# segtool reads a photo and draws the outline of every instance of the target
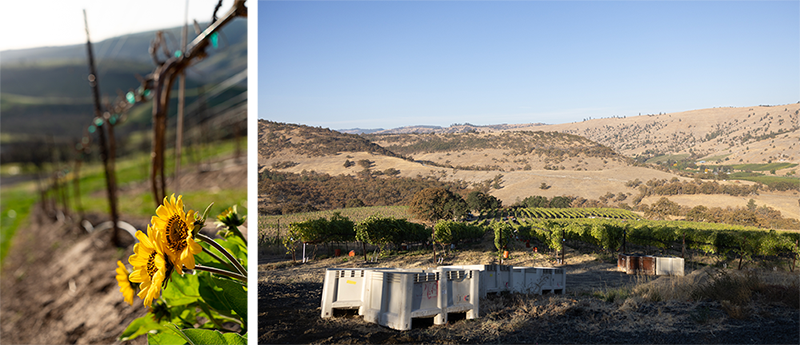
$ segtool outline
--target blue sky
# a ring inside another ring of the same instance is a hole
[[[5,33],[0,41],[0,51],[48,46],[58,46],[74,44],[85,44],[86,38],[83,14],[83,9],[87,12],[88,22],[92,41],[96,42],[116,36],[152,30],[181,26],[187,16],[190,22],[195,19],[199,22],[210,22],[217,0],[166,1],[160,0],[137,0],[136,2],[115,0],[43,0],[25,1],[3,0],[0,4],[0,13],[6,14],[0,24],[0,28]],[[232,7],[234,0],[224,0],[219,16]],[[25,34],[14,34],[17,30]]]
[[[509,123],[562,123],[594,118],[680,111],[716,107],[795,103],[800,101],[800,1],[754,2],[644,2],[548,2],[542,1],[432,2],[402,1],[398,2],[260,1],[258,5],[258,118],[332,128],[391,128],[409,125],[447,125],[466,122],[478,125]]]

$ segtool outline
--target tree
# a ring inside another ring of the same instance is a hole
[[[553,208],[569,208],[572,200],[569,197],[561,196],[556,196],[551,199],[550,203],[550,207]]]
[[[754,211],[756,208],[756,204],[754,199],[750,199],[747,204],[747,209],[751,211]]]
[[[526,198],[522,201],[523,205],[530,208],[533,207],[549,207],[550,202],[549,201],[547,197],[541,196],[530,196]]]
[[[665,219],[669,215],[679,215],[680,210],[680,206],[676,203],[664,197],[663,197],[652,205],[649,210],[645,214],[646,216],[658,219]]]
[[[702,205],[699,205],[694,207],[687,213],[686,220],[691,221],[697,221],[699,222],[706,221],[708,208]]]
[[[503,175],[502,174],[498,174],[493,178],[492,187],[492,188],[496,189],[500,189],[503,188],[502,185],[502,179]]]
[[[365,169],[369,169],[371,167],[372,163],[372,162],[367,159],[363,159],[358,161],[358,165]]]
[[[345,207],[348,208],[352,208],[363,207],[365,206],[364,202],[361,199],[357,198],[353,198],[355,199],[350,199],[346,201]]]
[[[480,191],[473,191],[468,194],[466,199],[466,203],[469,210],[475,210],[494,209],[502,207],[502,202],[498,199],[492,195],[486,194]]]
[[[385,170],[382,172],[386,175],[391,176],[399,175],[400,173],[400,171],[394,168],[389,168]]]
[[[462,216],[466,213],[467,205],[465,201],[458,195],[451,192],[443,188],[432,187],[421,190],[414,195],[409,206],[409,212],[418,218],[427,221],[435,222],[441,219],[452,219]]]

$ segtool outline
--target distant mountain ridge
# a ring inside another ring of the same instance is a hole
[[[311,157],[334,155],[340,152],[367,152],[386,156],[406,159],[404,157],[371,142],[363,136],[345,133],[328,129],[294,124],[282,123],[262,119],[258,120],[258,140],[259,144],[258,151],[260,158],[267,159],[291,155],[297,155]]]
[[[414,133],[423,134],[448,134],[478,132],[489,132],[509,130],[513,130],[521,128],[528,128],[537,126],[547,125],[543,123],[513,124],[481,125],[476,125],[465,123],[463,124],[456,124],[446,127],[431,125],[415,125],[399,127],[391,129],[385,129],[381,128],[373,129],[362,129],[358,128],[350,129],[341,129],[336,131],[351,134],[410,134]]]
[[[367,129],[356,128],[352,128],[350,129],[340,129],[336,130],[336,131],[347,134],[354,134],[358,135],[363,134],[369,134],[385,130],[383,128]]]

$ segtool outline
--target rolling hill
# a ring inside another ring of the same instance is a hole
[[[672,174],[633,165],[631,160],[618,155],[608,148],[578,136],[558,133],[535,132],[466,134],[415,134],[364,136],[341,133],[327,129],[259,120],[259,170],[300,174],[313,171],[334,176],[344,175],[362,178],[364,169],[378,173],[379,178],[409,178],[428,177],[443,181],[486,189],[509,205],[530,195],[556,196],[565,194],[595,199],[608,193],[635,194],[637,189],[625,186],[626,181],[635,179],[670,178]],[[366,160],[368,169],[356,163]],[[540,188],[543,182],[549,185],[547,189]]]
[[[576,134],[583,136],[608,146],[627,156],[634,156],[654,157],[662,155],[687,155],[698,160],[728,162],[728,164],[751,163],[763,163],[783,161],[796,163],[800,162],[800,148],[797,143],[800,139],[800,104],[730,108],[713,108],[657,115],[646,115],[623,118],[594,119],[577,123],[541,126],[536,129]]]
[[[480,126],[468,124],[458,124],[447,127],[425,126],[410,126],[386,130],[371,131],[370,134],[430,133],[434,134],[475,132],[482,133],[532,131],[557,132],[578,135],[611,148],[622,155],[633,158],[639,157],[642,161],[658,157],[677,159],[690,158],[694,160],[730,164],[781,162],[800,163],[800,115],[800,102],[795,104],[777,105],[762,105],[750,107],[722,107],[670,113],[612,117],[560,124],[542,124],[492,125]]]
[[[18,148],[23,148],[46,138],[55,143],[73,145],[83,135],[94,116],[93,100],[90,87],[87,81],[88,69],[85,44],[58,47],[0,51],[0,110],[2,117],[3,163],[14,159],[9,155]],[[219,113],[219,107],[246,105],[247,37],[247,19],[236,19],[221,29],[219,48],[207,48],[208,56],[187,69],[186,111],[187,115],[187,130]],[[153,73],[154,66],[148,50],[156,31],[147,31],[113,38],[93,43],[101,96],[106,98],[104,104],[141,85],[137,77]],[[128,112],[125,122],[117,126],[118,140],[125,141],[132,133],[148,129],[152,121],[152,104],[148,102],[136,105]],[[177,92],[173,92],[170,115],[173,122],[177,106]],[[167,33],[166,37],[180,37],[180,28],[164,29]],[[178,48],[174,41],[169,41],[170,48]],[[121,150],[128,149],[133,145],[120,145]]]
[[[669,114],[593,120],[559,125],[532,124],[481,126],[466,124],[444,128],[413,126],[358,135],[342,133],[326,129],[259,120],[259,169],[299,174],[312,171],[333,176],[364,177],[363,168],[351,163],[369,161],[368,170],[374,172],[393,172],[378,174],[379,178],[404,177],[428,177],[483,189],[509,205],[532,195],[551,197],[565,195],[592,200],[607,199],[614,205],[653,204],[663,196],[636,197],[642,192],[630,181],[674,180],[690,183],[694,179],[669,170],[642,163],[655,157],[670,158],[680,157],[701,163],[718,162],[754,171],[772,166],[759,164],[743,165],[747,162],[762,163],[783,161],[789,164],[775,165],[779,176],[791,175],[799,156],[793,146],[798,142],[797,112],[800,105],[741,108],[718,108]],[[782,192],[762,187],[756,194],[737,196],[720,194],[666,195],[668,199],[685,206],[744,207],[750,199],[780,211],[785,217],[800,218],[797,188]],[[719,186],[752,186],[755,182],[738,180],[717,180]],[[264,148],[266,136],[272,138],[268,155]],[[682,143],[685,138],[695,138],[692,145]]]

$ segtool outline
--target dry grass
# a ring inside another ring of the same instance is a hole
[[[789,130],[797,123],[794,113],[800,109],[800,103],[768,107],[712,108],[650,116],[648,115],[619,118],[595,119],[583,122],[518,128],[512,130],[534,130],[566,132],[580,135],[610,147],[627,156],[633,156],[653,148],[674,154],[687,153],[690,148],[697,152],[706,152],[708,157],[726,155],[730,162],[741,163],[765,163],[770,156],[789,155],[788,161],[797,163],[800,158],[792,145],[797,143],[800,131],[795,130],[768,140],[743,142],[741,138],[746,132],[756,136],[765,134],[765,127],[770,131]],[[689,138],[703,138],[708,134],[716,131],[717,126],[727,127],[728,131],[713,140],[691,143]],[[637,126],[641,128],[658,124],[659,129],[650,132],[632,129]],[[654,143],[647,145],[639,144],[646,138]],[[610,136],[609,133],[620,133],[619,137]],[[629,132],[624,132],[619,129],[628,127]]]
[[[641,203],[651,205],[658,201],[660,198],[664,197],[683,206],[692,207],[702,205],[710,208],[715,207],[725,208],[728,207],[745,207],[750,199],[754,200],[758,206],[768,206],[780,211],[782,216],[791,218],[800,219],[800,209],[797,202],[798,196],[790,192],[778,192],[774,193],[758,192],[761,194],[744,197],[717,194],[711,195],[706,194],[663,196],[649,196],[642,199]],[[741,184],[752,184],[752,182],[742,181]]]
[[[614,343],[620,341],[613,336],[623,335],[633,342],[685,342],[701,334],[725,334],[737,328],[741,319],[758,325],[764,320],[784,320],[793,318],[800,306],[797,301],[800,274],[767,270],[751,271],[723,270],[711,267],[687,271],[687,276],[622,276],[627,279],[621,284],[596,284],[595,277],[619,276],[619,272],[611,272],[614,265],[597,259],[597,255],[567,251],[567,295],[491,294],[480,300],[480,318],[473,320],[453,321],[445,326],[423,326],[407,332],[392,332],[365,322],[358,315],[314,322],[314,327],[325,343],[365,342],[370,343],[464,343],[468,342],[537,343],[563,343],[565,334],[570,333],[569,342]],[[378,263],[364,263],[363,258],[325,258],[302,264],[283,261],[259,265],[259,282],[284,284],[299,283],[322,283],[324,270],[329,267],[391,267],[408,268],[433,266],[430,251],[419,251],[381,257]],[[447,264],[488,264],[497,259],[493,252],[475,243],[472,248],[462,248],[450,254]],[[510,264],[517,266],[553,266],[544,255],[514,252]]]

